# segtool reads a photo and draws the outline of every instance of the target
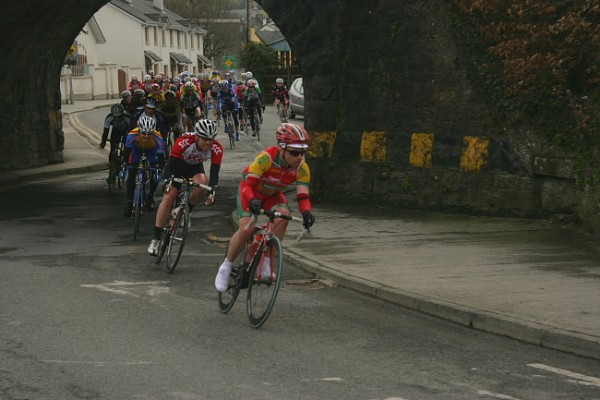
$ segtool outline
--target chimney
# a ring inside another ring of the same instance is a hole
[[[164,9],[164,5],[163,0],[153,0],[153,4],[155,8],[159,9],[161,11],[165,10]]]

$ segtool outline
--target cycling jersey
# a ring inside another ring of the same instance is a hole
[[[125,140],[125,148],[127,153],[130,153],[127,160],[129,164],[139,163],[142,153],[145,153],[148,159],[151,163],[156,162],[163,158],[165,149],[164,141],[159,132],[155,130],[153,134],[147,136],[147,138],[143,138],[138,128],[134,128],[127,136]]]
[[[294,184],[310,186],[310,171],[307,164],[304,160],[296,170],[282,165],[282,162],[278,146],[271,146],[260,153],[250,165],[244,169],[241,194],[248,201],[255,197],[262,200],[280,193],[284,191],[290,185]],[[260,177],[258,184],[254,187],[243,187],[248,186],[246,177],[251,173]]]
[[[221,90],[218,92],[217,99],[218,100],[217,105],[217,111],[221,111],[224,106],[228,109],[232,111],[239,109],[239,104],[235,92],[230,88],[226,90]],[[231,108],[233,104],[233,109]]]
[[[200,107],[200,97],[198,93],[194,91],[192,92],[188,92],[186,91],[181,97],[181,103],[183,108],[188,109],[194,109],[198,107]]]
[[[210,151],[202,151],[197,148],[196,143],[196,134],[191,133],[184,134],[176,140],[172,150],[170,156],[180,159],[191,165],[196,165],[204,162],[210,159],[213,164],[221,165],[223,156],[223,147],[219,141],[215,140],[212,145]]]
[[[283,86],[279,87],[275,85],[272,90],[272,92],[273,96],[281,101],[286,101],[284,100],[289,99],[289,96],[287,87]]]

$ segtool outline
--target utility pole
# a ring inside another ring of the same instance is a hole
[[[247,0],[246,5],[246,45],[250,44],[251,38],[251,32],[250,13],[250,6],[251,0]]]

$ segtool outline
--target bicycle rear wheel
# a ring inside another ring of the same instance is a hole
[[[143,211],[143,193],[144,189],[142,185],[137,185],[135,190],[133,207],[132,211],[134,219],[134,224],[133,241],[137,240],[137,237],[140,230],[140,224],[141,218]]]
[[[259,116],[258,111],[255,111],[254,118],[255,122],[255,126],[257,141],[260,141],[260,125],[261,125]]]
[[[246,264],[242,262],[246,258],[247,244],[244,250],[233,262],[234,267],[230,275],[227,291],[223,293],[221,292],[218,293],[218,300],[219,308],[222,313],[226,313],[230,311],[237,299],[239,293],[242,287],[242,283],[245,272],[248,268]]]
[[[247,296],[247,314],[250,326],[256,329],[263,325],[269,316],[275,303],[276,298],[281,284],[283,268],[283,252],[281,242],[277,237],[273,236],[269,240],[265,248],[260,257],[255,257],[250,274],[250,279]],[[270,257],[270,274],[265,274],[263,262],[266,257]]]
[[[166,266],[168,273],[172,273],[176,268],[184,247],[188,231],[189,217],[189,208],[187,204],[185,204],[180,207],[179,211],[174,219],[174,225],[166,252]]]

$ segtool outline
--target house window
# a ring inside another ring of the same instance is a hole
[[[184,48],[187,49],[188,47],[188,36],[187,32],[184,32],[183,34],[182,32],[184,44]]]
[[[180,48],[181,48],[181,32],[179,31],[177,31],[177,47]]]
[[[146,44],[150,44],[150,27],[145,27],[145,40]]]
[[[166,45],[166,29],[163,28],[161,31],[162,39],[162,46],[165,47]]]
[[[194,36],[196,35],[192,34],[190,36],[190,48],[193,49],[194,49]]]
[[[171,29],[170,32],[170,46],[173,47],[174,47],[175,40],[174,39],[174,35],[175,31]]]
[[[153,27],[154,39],[154,44],[157,45],[158,45],[159,41],[158,36],[158,27]]]

